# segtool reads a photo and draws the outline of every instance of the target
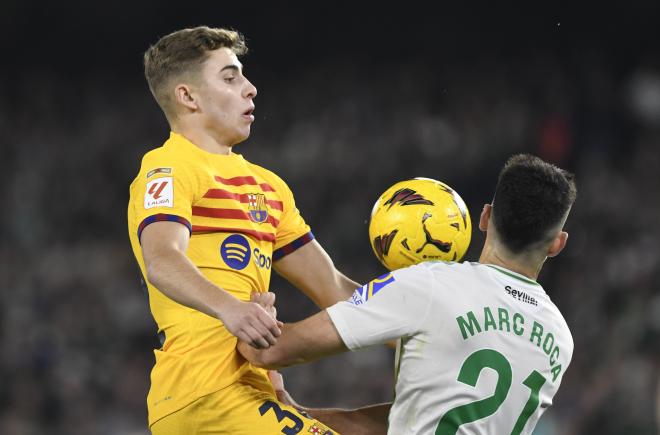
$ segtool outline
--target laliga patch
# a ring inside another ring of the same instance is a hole
[[[366,284],[360,288],[356,289],[352,296],[348,301],[355,305],[360,305],[366,302],[383,288],[389,284],[395,281],[394,277],[390,272],[377,278]]]
[[[147,183],[146,188],[144,202],[144,208],[148,209],[156,207],[173,207],[173,177],[162,177],[153,180]]]
[[[156,168],[152,170],[151,170],[147,173],[146,178],[149,178],[154,175],[159,174],[171,174],[172,172],[172,168]]]

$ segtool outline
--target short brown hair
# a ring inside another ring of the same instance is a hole
[[[574,176],[568,172],[529,154],[518,154],[509,159],[500,173],[494,196],[492,214],[496,230],[505,246],[513,253],[517,254],[533,248],[539,243],[544,242],[551,236],[550,232],[562,222],[575,200],[577,192]]]
[[[176,31],[161,38],[145,52],[144,57],[145,76],[151,91],[160,106],[167,116],[171,109],[172,97],[168,87],[173,79],[179,78],[183,75],[198,72],[198,67],[208,58],[208,52],[225,47],[230,49],[238,56],[248,53],[243,35],[236,31],[220,28],[212,28],[205,26],[194,27]]]

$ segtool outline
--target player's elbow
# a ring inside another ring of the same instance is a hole
[[[283,360],[281,352],[279,352],[272,347],[269,349],[261,352],[257,352],[259,356],[254,363],[256,365],[259,367],[272,370],[273,369],[278,369],[286,366],[285,361]]]
[[[146,277],[147,281],[153,285],[157,288],[159,288],[162,280],[162,269],[157,261],[149,261],[149,262],[145,260],[145,265]]]
[[[144,243],[142,254],[145,268],[146,279],[153,285],[160,289],[160,286],[164,284],[164,281],[171,279],[171,276],[182,269],[182,264],[187,262],[185,255],[176,245],[164,244],[154,244]]]
[[[151,284],[160,289],[166,286],[166,282],[171,274],[167,272],[176,269],[176,253],[165,251],[157,253],[151,253],[143,256],[145,265],[146,278]]]

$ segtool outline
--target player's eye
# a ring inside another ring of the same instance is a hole
[[[230,77],[225,77],[224,80],[225,82],[230,83],[234,81],[235,77],[233,76],[228,76]]]

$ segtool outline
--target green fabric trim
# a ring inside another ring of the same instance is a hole
[[[487,266],[502,273],[506,275],[524,282],[528,284],[530,284],[540,286],[540,284],[533,280],[524,277],[494,265],[487,264],[486,266]]]

